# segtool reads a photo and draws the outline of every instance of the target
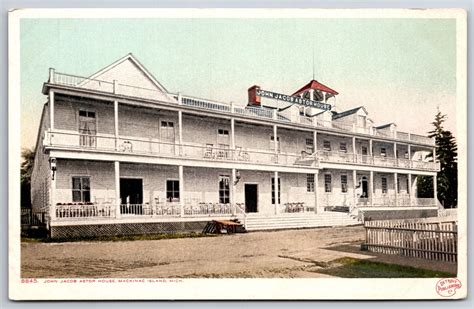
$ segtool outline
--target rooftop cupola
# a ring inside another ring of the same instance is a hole
[[[313,79],[307,84],[291,95],[294,96],[300,96],[307,99],[314,101],[327,102],[328,99],[338,94],[338,92],[332,89]]]

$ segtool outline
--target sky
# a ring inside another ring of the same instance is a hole
[[[400,131],[426,135],[432,127],[431,123],[438,109],[449,116],[444,127],[456,134],[456,25],[454,19],[295,19],[191,19],[44,19],[22,19],[20,26],[21,106],[21,147],[34,147],[43,105],[47,99],[41,92],[43,83],[48,80],[48,70],[51,66],[58,72],[82,76],[88,76],[129,53],[133,54],[156,78],[170,92],[244,105],[247,103],[247,88],[256,84],[267,90],[290,95],[311,80],[314,74],[315,79],[337,91],[336,108],[340,111],[365,105],[371,119],[378,125],[396,122]]]

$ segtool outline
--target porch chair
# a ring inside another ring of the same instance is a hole
[[[204,158],[211,159],[214,157],[213,150],[213,144],[206,144],[206,147],[204,151]]]
[[[249,156],[248,152],[242,150],[242,147],[238,146],[235,149],[237,156],[237,160],[244,161],[249,161]]]

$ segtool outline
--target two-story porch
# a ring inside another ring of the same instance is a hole
[[[84,78],[50,71],[49,81],[44,84],[43,93],[49,96],[43,114],[38,150],[55,164],[52,178],[40,167],[40,180],[35,184],[36,196],[41,196],[40,187],[46,183],[44,196],[49,195],[49,199],[42,198],[50,212],[53,224],[72,225],[112,222],[180,222],[205,221],[212,217],[230,218],[251,213],[266,216],[297,213],[310,214],[322,213],[329,208],[350,205],[349,210],[365,207],[388,206],[418,207],[422,204],[410,190],[408,203],[401,192],[377,192],[377,179],[405,177],[411,181],[417,175],[434,175],[439,168],[436,163],[427,162],[426,153],[431,151],[435,158],[432,139],[365,124],[367,119],[347,124],[347,113],[339,113],[338,119],[331,119],[331,111],[325,111],[328,121],[300,111],[294,106],[289,109],[267,108],[260,106],[241,106],[169,93],[144,70],[136,72],[139,63],[132,59],[127,70],[135,71],[129,74],[113,76],[113,66],[89,78]],[[334,182],[334,191],[326,191],[328,172],[341,183]],[[369,176],[371,189],[364,190],[364,173]],[[350,182],[352,174],[352,195]]]

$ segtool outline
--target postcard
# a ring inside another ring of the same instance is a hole
[[[236,300],[459,299],[467,297],[467,77],[467,12],[458,9],[20,9],[9,12],[9,297],[15,300],[127,300],[142,299],[169,300]]]

